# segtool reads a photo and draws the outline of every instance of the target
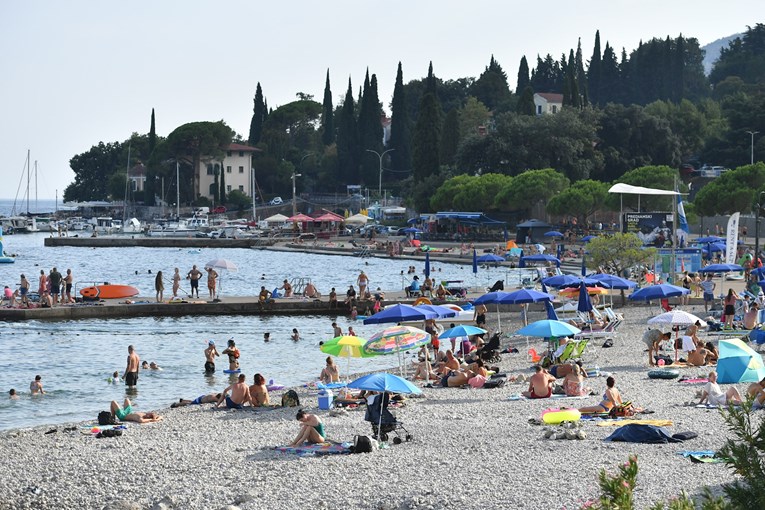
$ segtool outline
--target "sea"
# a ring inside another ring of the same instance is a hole
[[[383,329],[341,316],[200,316],[59,321],[0,322],[0,430],[95,419],[99,411],[108,409],[110,401],[129,397],[141,411],[165,408],[180,398],[194,398],[203,394],[221,391],[234,380],[222,372],[227,360],[220,358],[215,376],[204,376],[204,350],[211,339],[222,349],[231,338],[241,350],[240,364],[249,383],[256,372],[280,385],[294,386],[316,381],[327,358],[319,349],[319,343],[333,338],[331,324],[334,320],[346,332],[350,325],[361,338]],[[72,269],[76,289],[101,281],[133,285],[141,291],[136,300],[154,300],[154,278],[160,269],[169,278],[176,266],[185,275],[195,263],[199,268],[212,259],[225,258],[237,265],[237,271],[219,271],[222,300],[229,296],[256,296],[262,284],[270,290],[280,286],[283,279],[309,278],[325,296],[333,286],[341,297],[363,269],[369,277],[371,289],[400,290],[411,281],[409,267],[416,264],[416,272],[423,272],[423,263],[410,260],[296,253],[234,248],[193,250],[172,248],[104,248],[44,247],[45,233],[5,235],[4,251],[18,255],[14,264],[0,264],[0,285],[15,289],[23,272],[35,287],[40,271]],[[505,276],[499,269],[480,271],[476,278],[470,265],[433,263],[430,268],[437,280],[465,281],[468,285],[485,285]],[[114,371],[124,372],[128,345],[134,345],[141,359],[156,362],[162,369],[141,371],[136,394],[126,394],[125,385],[108,382]],[[339,360],[341,372],[361,372],[398,366],[395,355],[361,359]],[[47,395],[30,396],[29,383],[39,374]],[[18,400],[8,399],[8,390],[14,388],[22,395]],[[295,342],[290,339],[293,327],[298,329],[301,339]],[[183,281],[181,297],[189,290],[187,280]],[[264,332],[270,332],[271,342],[263,342]]]

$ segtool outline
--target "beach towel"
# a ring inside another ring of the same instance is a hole
[[[642,424],[630,424],[619,428],[604,440],[611,441],[641,443],[656,444],[680,442],[680,439],[675,439],[665,428],[652,425]]]
[[[338,454],[350,454],[351,443],[347,442],[341,443],[337,443],[323,442],[325,443],[311,444],[304,444],[296,447],[288,446],[279,446],[275,447],[276,451],[287,454],[294,454],[301,457],[306,456],[318,456]]]
[[[612,426],[615,427],[620,427],[633,424],[654,426],[659,427],[672,426],[673,422],[669,420],[656,420],[634,419],[626,419],[622,420],[604,420],[596,424],[597,426],[604,427]]]

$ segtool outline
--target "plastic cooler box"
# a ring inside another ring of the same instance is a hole
[[[333,406],[334,396],[332,390],[320,390],[318,397],[318,405],[319,409],[324,410],[330,410]]]

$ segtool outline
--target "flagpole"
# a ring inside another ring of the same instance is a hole
[[[672,284],[676,286],[676,255],[675,251],[677,246],[677,227],[678,223],[677,214],[677,201],[679,195],[677,189],[677,176],[674,177],[673,189],[675,192],[675,196],[672,201],[673,207],[673,212],[672,221],[673,221],[672,230],[671,271]]]

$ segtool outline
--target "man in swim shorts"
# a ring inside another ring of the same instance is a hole
[[[214,374],[215,370],[215,365],[214,361],[216,356],[220,356],[215,346],[215,342],[211,339],[208,343],[208,348],[204,350],[206,361],[204,366],[206,375]]]
[[[217,400],[215,407],[218,408],[225,398],[226,406],[229,409],[242,409],[246,402],[250,401],[249,387],[246,383],[246,378],[245,374],[240,374],[238,378],[238,382],[227,387]],[[230,390],[231,396],[227,396]]]
[[[140,358],[135,352],[133,345],[128,345],[128,353],[126,369],[123,376],[126,385],[132,390],[137,385],[138,377],[138,373],[140,365]]]
[[[209,403],[216,403],[222,394],[217,393],[213,394],[201,395],[193,400],[184,399],[180,398],[178,402],[171,404],[170,408],[184,407],[190,405],[199,405]]]
[[[199,298],[199,281],[202,276],[202,272],[198,270],[196,265],[193,265],[192,269],[187,273],[187,277],[190,281],[191,291],[191,297],[193,297],[196,290],[196,297]]]
[[[529,379],[529,390],[522,392],[524,396],[531,399],[548,398],[552,395],[552,386],[556,378],[554,377],[539,365],[535,365],[535,373]]]
[[[51,293],[53,301],[53,305],[58,305],[61,286],[61,283],[63,278],[60,272],[58,272],[56,267],[53,267],[49,273],[49,277],[51,286]]]

